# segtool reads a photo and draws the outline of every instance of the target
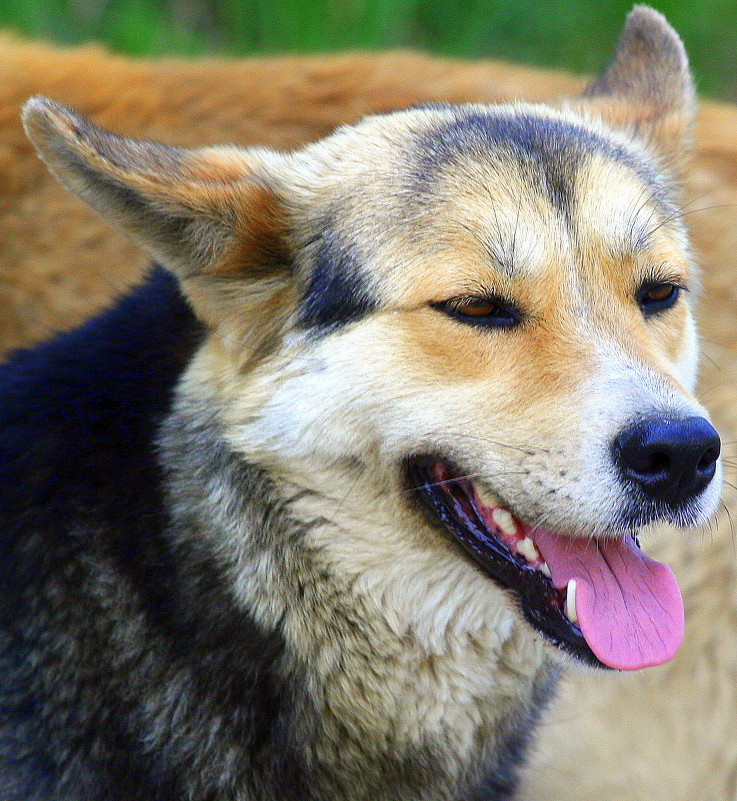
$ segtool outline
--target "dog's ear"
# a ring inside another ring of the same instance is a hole
[[[680,156],[690,145],[690,135],[695,113],[695,91],[684,46],[678,35],[661,14],[646,5],[636,5],[629,14],[619,40],[614,58],[601,77],[587,88],[578,103],[588,112],[600,117],[610,126],[624,129],[648,142],[664,156]]]
[[[285,216],[280,201],[268,178],[264,162],[281,158],[276,155],[231,148],[180,149],[149,141],[137,141],[105,132],[68,108],[40,96],[29,100],[22,111],[26,131],[42,158],[61,183],[182,279],[199,276],[259,278],[289,269]]]

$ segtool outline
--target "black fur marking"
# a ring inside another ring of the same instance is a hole
[[[289,690],[274,679],[284,646],[279,632],[264,633],[230,596],[223,568],[206,553],[185,547],[173,536],[156,442],[160,426],[170,410],[175,385],[202,337],[202,330],[171,275],[157,268],[148,281],[91,322],[34,349],[19,352],[0,368],[0,796],[5,801],[178,801],[182,798],[216,798],[229,759],[239,765],[238,787],[254,786],[260,777],[246,773],[255,755],[272,767],[266,785],[282,787],[283,797],[303,798],[298,757],[290,752],[289,731],[281,722],[282,703],[289,703]]]
[[[556,119],[551,119],[526,113],[503,115],[475,110],[465,112],[461,107],[456,118],[442,123],[430,132],[421,135],[418,148],[421,155],[416,173],[421,182],[431,180],[444,168],[461,158],[488,159],[490,154],[499,158],[514,159],[522,166],[530,183],[544,192],[553,206],[566,216],[570,213],[571,195],[576,174],[587,156],[596,153],[624,164],[636,172],[651,190],[655,200],[662,200],[663,192],[652,170],[632,154],[582,125]]]
[[[149,515],[158,509],[158,500],[151,496],[152,479],[157,478],[153,450],[154,433],[169,407],[175,383],[200,339],[201,330],[172,275],[159,268],[151,276],[150,280],[81,328],[62,334],[36,348],[16,353],[9,362],[0,366],[0,509],[6,531],[20,529],[16,515],[29,514],[37,526],[69,529],[81,514],[98,513],[120,524],[140,523],[141,498],[147,500]],[[137,469],[123,468],[133,463]]]
[[[300,308],[300,322],[303,326],[316,329],[321,333],[327,333],[349,323],[360,319],[376,309],[379,301],[373,296],[367,278],[361,274],[360,260],[353,247],[331,228],[328,224],[318,242],[309,284]]]

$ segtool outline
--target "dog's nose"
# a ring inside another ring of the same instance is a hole
[[[657,418],[636,423],[624,429],[616,438],[613,445],[614,458],[626,477],[637,484],[648,497],[671,504],[679,504],[698,494],[708,485],[714,474],[721,445],[719,436],[707,420],[701,417],[689,417],[680,419]]]

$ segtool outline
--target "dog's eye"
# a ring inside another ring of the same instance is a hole
[[[661,282],[657,283],[648,283],[642,286],[637,295],[637,301],[644,314],[647,316],[663,311],[672,307],[677,301],[681,293],[682,287],[676,284],[668,282]]]
[[[508,328],[518,325],[521,321],[521,312],[511,304],[499,298],[477,297],[463,297],[433,304],[433,307],[463,322],[474,325],[499,328]]]

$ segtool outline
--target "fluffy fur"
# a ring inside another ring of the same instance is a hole
[[[695,797],[705,785],[715,790],[709,797],[729,797],[730,755],[722,742],[728,731],[733,704],[727,670],[731,653],[729,619],[730,599],[715,594],[715,577],[719,578],[717,586],[729,587],[730,551],[718,534],[713,543],[693,543],[681,534],[669,532],[666,536],[658,533],[656,543],[665,543],[670,561],[682,566],[682,576],[690,619],[698,621],[701,612],[706,622],[692,631],[684,653],[670,667],[652,672],[652,676],[634,677],[618,681],[611,690],[602,691],[600,676],[591,701],[577,692],[573,695],[572,707],[561,714],[563,724],[553,727],[552,733],[580,725],[578,737],[562,735],[551,754],[549,767],[532,773],[530,797],[571,797],[571,788],[580,788],[582,798],[589,798],[598,793],[636,798]],[[44,292],[52,291],[42,277],[45,265],[58,258],[60,273],[66,280],[87,281],[96,288],[98,300],[108,294],[99,280],[100,258],[114,253],[111,263],[129,269],[136,261],[120,260],[122,246],[111,236],[99,233],[95,221],[72,225],[75,207],[65,200],[53,201],[50,185],[33,179],[23,182],[23,176],[32,176],[37,168],[30,158],[23,158],[21,144],[13,150],[12,127],[8,128],[8,141],[13,157],[8,168],[10,187],[18,186],[18,194],[8,191],[4,201],[12,204],[12,210],[3,216],[0,224],[9,226],[2,247],[16,247],[30,263],[7,261],[7,272],[14,282],[15,294],[9,291],[5,298],[21,297],[24,310],[32,307],[27,298],[42,287]],[[491,68],[459,66],[397,56],[402,67],[398,74],[407,77],[406,96],[398,89],[385,97],[396,97],[397,103],[383,101],[386,105],[402,106],[411,100],[423,100],[438,95],[455,100],[463,98],[466,91],[474,98],[491,99],[487,84],[490,74],[521,76],[525,74]],[[733,152],[721,128],[733,113],[728,109],[709,107],[702,112],[701,126],[707,130],[705,143],[697,153],[697,168],[691,180],[705,184],[718,196],[730,193],[728,178],[713,178]],[[365,76],[368,70],[382,91],[382,60],[363,60],[350,58],[340,62],[322,61],[322,69],[344,70],[349,79],[345,91],[350,103],[370,103],[371,81]],[[715,236],[713,227],[720,224],[719,220],[699,220],[699,215],[694,215],[696,239],[708,240],[711,248],[708,261],[716,259],[714,248],[723,248],[725,255],[719,271],[706,269],[707,286],[721,279],[726,285],[720,300],[728,303],[729,279],[724,279],[724,265],[729,263],[729,235]],[[159,86],[168,72],[186,76],[187,67],[176,65],[156,69],[145,65],[130,66],[125,62],[112,60],[118,67],[121,82],[131,85],[136,74],[143,76],[144,86]],[[639,743],[638,753],[643,763],[649,762],[641,755],[653,753],[653,765],[673,764],[673,770],[664,771],[672,778],[665,784],[651,780],[650,768],[644,763],[636,782],[632,778],[639,765],[632,765],[632,742]],[[702,698],[695,688],[701,686],[711,689],[710,698],[719,697],[724,723],[722,738],[712,716],[704,716]],[[38,335],[46,325],[59,325],[60,318],[49,318],[44,303],[51,303],[47,298],[41,305],[41,324],[8,332],[7,344],[15,344],[14,336],[23,338]],[[317,132],[309,126],[332,125],[321,114],[321,103],[306,112],[299,112],[303,127],[297,135],[308,137]],[[73,315],[82,315],[96,301],[64,288],[58,297],[65,297],[74,308]],[[79,73],[75,76],[73,67],[59,70],[67,76],[64,91],[84,95],[89,87]],[[181,92],[162,91],[167,102],[182,102],[175,114],[196,115],[197,111]],[[242,99],[231,95],[226,103],[214,92],[212,102],[220,108],[227,107],[238,120],[245,106],[238,106]],[[54,56],[35,46],[15,46],[35,48],[38,60],[48,58],[55,64],[63,64],[65,59],[104,58],[99,55]],[[53,222],[54,215],[69,217],[63,229],[64,245],[40,244],[44,237],[59,237],[59,230]],[[296,78],[291,78],[309,97],[315,90],[301,63]],[[65,254],[68,259],[87,258],[90,270],[77,273],[59,257]],[[12,91],[24,96],[30,93],[28,84],[15,72],[10,81]],[[357,111],[348,107],[344,96],[338,92],[333,112],[347,117]],[[85,236],[85,231],[93,236],[77,254],[76,247],[69,248],[69,236]],[[705,319],[711,330],[729,327],[722,315],[712,314]],[[684,732],[683,743],[688,753],[679,753],[670,734],[673,730]],[[217,122],[210,122],[213,139],[221,140],[230,133]],[[222,92],[224,64],[201,68],[210,69]],[[115,126],[134,132],[135,113],[141,115],[141,106],[125,111],[132,124]],[[705,657],[698,647],[705,643],[715,665],[710,671],[704,664]],[[621,696],[631,699],[631,716],[621,715]],[[533,89],[523,82],[509,91],[530,96]],[[277,98],[271,98],[263,109],[276,118]],[[278,118],[273,124],[290,136],[285,119]],[[431,85],[430,68],[446,83]],[[183,126],[176,118],[172,125],[188,132],[196,130],[194,125]],[[423,71],[422,77],[410,74],[409,65],[414,63]],[[114,70],[110,68],[110,95],[115,95]],[[713,769],[716,756],[725,762],[723,771]],[[694,566],[702,561],[707,567],[694,576]],[[284,116],[295,112],[291,100],[285,106]],[[289,62],[283,62],[285,81],[289,81]],[[596,759],[581,753],[584,749],[595,749]],[[39,77],[31,91],[37,91],[44,86]],[[333,72],[333,86],[345,86]],[[537,91],[542,83],[528,76]],[[599,732],[596,720],[601,720],[599,736],[592,737],[591,732]],[[678,722],[670,723],[670,715],[676,712]],[[247,65],[229,67],[235,70],[252,68]],[[726,365],[730,354],[719,354]],[[49,222],[41,225],[42,210]],[[181,86],[191,80],[191,75],[185,80],[178,78]],[[542,747],[540,760],[544,763],[546,750]],[[693,681],[696,669],[702,683]],[[131,96],[131,108],[140,100]],[[618,711],[607,713],[607,704]],[[11,179],[19,175],[18,184]],[[694,750],[694,741],[701,746]],[[268,89],[273,92],[273,80]],[[703,724],[704,731],[695,728]]]

